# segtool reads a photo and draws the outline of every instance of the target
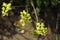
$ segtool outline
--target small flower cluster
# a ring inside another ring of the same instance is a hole
[[[22,27],[24,27],[26,23],[31,23],[32,21],[30,14],[28,13],[24,10],[22,11],[24,12],[20,12],[21,20],[20,18],[20,23]]]
[[[37,22],[36,23],[36,30],[32,30],[35,32],[32,33],[36,36],[40,36],[38,35],[45,36],[46,36],[47,32],[47,28],[44,28],[44,23],[41,23],[41,24]]]
[[[11,3],[8,3],[8,4],[4,2],[3,1],[2,10],[2,16],[8,16],[8,11],[12,9],[11,7]]]

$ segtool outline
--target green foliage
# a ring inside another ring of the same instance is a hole
[[[40,23],[36,22],[36,30],[32,30],[32,34],[36,37],[40,36],[38,35],[45,36],[47,35],[47,28],[44,28],[44,23]]]
[[[8,11],[11,10],[11,3],[8,3],[8,4],[4,2],[3,1],[2,10],[2,16],[8,16]]]
[[[30,14],[28,13],[24,10],[22,11],[24,12],[20,12],[21,20],[20,18],[20,23],[23,28],[27,23],[31,23],[32,21]]]

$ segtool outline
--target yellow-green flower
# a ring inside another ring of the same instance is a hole
[[[23,14],[27,15],[25,14],[28,13],[24,10],[23,9]]]
[[[2,10],[2,16],[8,16],[8,11],[11,10],[11,3],[8,3],[8,4],[4,2],[3,1]]]
[[[47,34],[47,28],[44,28],[44,23],[42,23],[36,22],[36,30],[35,31],[37,34],[38,35],[46,36]]]
[[[42,28],[44,25],[44,23],[41,23]]]
[[[6,4],[4,1],[2,6],[6,7],[7,6],[7,2]]]
[[[36,27],[40,27],[40,23],[36,22]]]
[[[24,9],[21,13],[20,11],[20,19],[21,17],[20,22],[21,28],[25,28],[25,26],[27,23],[31,23],[31,17],[29,13],[27,13]]]

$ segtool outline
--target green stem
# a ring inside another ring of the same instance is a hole
[[[26,10],[28,13],[28,5],[26,5]]]
[[[26,4],[25,8],[26,6],[26,10],[28,13],[28,8],[29,4],[28,0],[26,0]]]
[[[33,8],[36,18],[37,23],[38,22],[38,18],[36,10],[32,1],[31,0],[31,4]]]
[[[57,17],[56,28],[56,40],[58,40],[58,33],[57,35],[58,26],[59,14],[58,12]]]

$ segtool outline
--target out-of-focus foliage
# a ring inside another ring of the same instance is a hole
[[[16,3],[18,3],[24,6],[25,8],[26,6],[26,10],[30,4],[31,1],[33,1],[35,8],[38,14],[40,12],[41,6],[42,5],[46,6],[44,7],[52,6],[56,6],[59,0],[12,0]]]
[[[42,3],[46,5],[50,5],[50,3],[53,7],[53,5],[57,5],[57,4],[59,0],[14,0],[17,4],[17,1],[19,3],[23,2],[30,3],[32,1],[36,4],[37,7],[39,7]]]

